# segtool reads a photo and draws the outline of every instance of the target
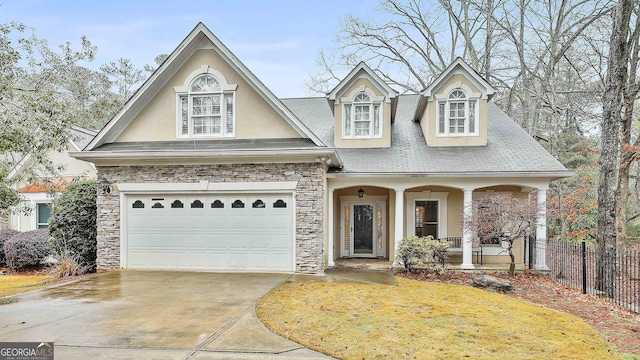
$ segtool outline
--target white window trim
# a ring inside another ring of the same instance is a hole
[[[359,86],[351,91],[348,96],[340,98],[342,115],[342,120],[341,129],[342,139],[378,139],[383,138],[383,128],[385,96],[377,96],[368,88],[364,86]],[[357,136],[353,135],[355,132],[355,125],[352,119],[355,113],[353,108],[351,111],[352,116],[350,119],[346,119],[346,105],[350,105],[353,107],[353,100],[359,93],[366,93],[370,98],[371,102],[362,104],[371,104],[371,115],[375,114],[374,107],[379,105],[379,110],[378,135],[372,135],[375,133],[374,126],[374,120],[371,116],[371,135],[363,136]],[[352,135],[345,135],[345,128],[344,124],[347,120],[351,122],[351,131]]]
[[[420,192],[405,192],[406,198],[406,234],[411,237],[415,232],[415,201],[438,201],[438,238],[443,238],[448,236],[447,218],[448,208],[447,200],[449,193],[447,192],[435,192],[428,190]]]
[[[479,136],[480,119],[479,112],[481,93],[474,93],[469,86],[468,86],[459,82],[446,88],[444,92],[440,94],[436,94],[434,103],[436,108],[435,111],[435,131],[436,137],[466,137]],[[450,133],[449,118],[448,113],[449,95],[456,90],[460,90],[464,92],[466,96],[465,103],[465,112],[466,116],[465,121],[465,129],[464,133]],[[475,121],[475,127],[474,132],[468,132],[469,120],[469,102],[475,101],[474,117]],[[440,114],[440,104],[445,103],[445,132],[441,133],[439,128]]]
[[[183,85],[174,87],[174,91],[176,95],[176,138],[231,138],[235,137],[237,125],[236,118],[237,109],[236,102],[236,94],[237,84],[229,84],[223,74],[207,65],[203,65],[191,73],[186,77]],[[188,96],[189,100],[189,112],[191,111],[191,102],[192,94],[189,90],[192,81],[198,77],[206,74],[213,76],[217,79],[221,87],[221,91],[214,93],[205,93],[202,95],[211,94],[220,94],[221,98],[221,125],[222,129],[221,134],[193,134],[193,126],[191,113],[189,113],[189,130],[188,134],[182,134],[182,128],[181,97]],[[233,111],[232,115],[233,127],[233,131],[227,133],[223,130],[226,128],[226,108],[225,95],[232,95],[233,99]]]
[[[25,216],[29,218],[29,226],[30,230],[38,230],[38,217],[37,204],[39,203],[48,204],[52,203],[56,196],[57,196],[61,193],[57,193],[52,197],[49,193],[43,192],[39,192],[35,193],[23,193],[24,201],[27,201],[31,210],[29,214]],[[20,228],[21,226],[20,221],[21,223],[22,214],[16,214],[15,213],[16,217],[11,219],[17,220],[15,227],[12,220],[11,228],[22,231]]]

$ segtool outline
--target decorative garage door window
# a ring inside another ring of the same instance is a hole
[[[200,209],[204,208],[204,203],[202,201],[198,200],[194,200],[191,204],[191,208],[196,208]]]
[[[184,208],[184,204],[180,200],[176,200],[171,203],[171,208]]]
[[[244,208],[245,206],[245,205],[242,201],[238,199],[239,200],[235,200],[232,204],[232,208]]]
[[[259,199],[252,203],[252,208],[265,208],[265,203],[261,200]]]
[[[164,207],[164,198],[152,198],[151,201],[153,205],[152,204],[151,208],[156,209],[163,209]]]
[[[220,200],[216,200],[211,203],[211,208],[217,209],[221,209],[224,208],[224,203]]]
[[[141,208],[145,208],[145,205],[143,201],[139,200],[135,200],[132,205],[132,208],[136,209]]]
[[[287,203],[283,200],[281,199],[279,199],[273,203],[273,207],[276,208],[285,208],[287,207]]]

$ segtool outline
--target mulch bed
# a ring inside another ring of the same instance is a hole
[[[620,352],[626,354],[632,354],[640,357],[640,314],[634,313],[595,295],[583,294],[544,276],[537,275],[528,271],[517,273],[514,278],[509,278],[507,274],[501,273],[494,273],[490,275],[510,280],[516,289],[512,292],[504,295],[522,299],[579,317],[598,331],[605,340],[609,342]],[[399,272],[395,275],[415,280],[450,283],[470,286],[472,274],[464,272],[448,271],[441,274],[430,272],[409,273]]]

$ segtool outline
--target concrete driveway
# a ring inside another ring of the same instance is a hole
[[[114,271],[73,283],[28,293],[14,297],[15,302],[0,306],[0,341],[55,342],[55,359],[295,359],[330,359],[276,335],[269,331],[256,317],[254,307],[259,299],[292,275],[286,274],[129,271]]]

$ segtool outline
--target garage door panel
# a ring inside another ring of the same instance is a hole
[[[159,195],[127,197],[127,267],[143,269],[188,269],[242,271],[293,271],[293,212],[291,195],[283,194],[245,195],[241,194],[196,196],[192,195],[179,196]],[[235,203],[237,207],[244,203],[243,208],[231,207]]]

